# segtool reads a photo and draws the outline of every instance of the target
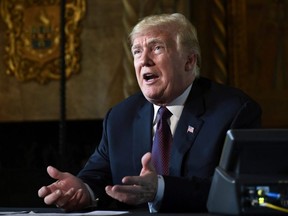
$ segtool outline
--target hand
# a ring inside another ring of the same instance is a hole
[[[123,185],[106,186],[105,190],[107,194],[115,199],[119,200],[121,202],[132,205],[136,205],[153,201],[157,191],[158,180],[156,171],[152,164],[151,159],[151,153],[146,153],[141,160],[142,164],[142,168],[141,172],[139,176],[127,176],[122,179]]]
[[[44,186],[38,190],[38,197],[44,198],[44,202],[49,205],[54,204],[58,207],[62,208],[67,211],[78,210],[87,206],[90,204],[90,195],[84,183],[80,179],[73,175],[69,173],[65,172],[61,172],[52,166],[48,166],[47,169],[48,174],[54,179],[58,180],[48,186]]]

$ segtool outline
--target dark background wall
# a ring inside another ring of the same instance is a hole
[[[66,142],[66,149],[64,153],[59,149],[59,122],[55,121],[19,122],[12,122],[0,123],[0,201],[0,206],[5,207],[20,206],[18,207],[37,206],[45,206],[42,199],[38,198],[37,191],[42,186],[53,182],[46,172],[46,166],[52,165],[62,170],[77,174],[79,170],[83,167],[87,159],[94,150],[96,146],[100,141],[102,129],[102,120],[89,120],[84,121],[68,121],[66,124],[67,131]]]

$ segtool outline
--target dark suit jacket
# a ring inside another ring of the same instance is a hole
[[[206,203],[210,186],[211,179],[215,168],[218,164],[227,130],[234,128],[251,128],[260,127],[261,110],[258,104],[253,101],[245,94],[239,90],[215,83],[205,78],[199,78],[194,81],[191,91],[184,106],[183,111],[174,135],[171,155],[170,168],[170,176],[164,176],[165,184],[164,196],[160,211],[180,212],[183,211],[206,211]],[[115,207],[120,205],[116,201],[112,202],[105,193],[104,188],[107,185],[121,184],[121,179],[125,176],[139,175],[141,168],[141,157],[147,152],[151,151],[152,141],[152,131],[153,105],[146,100],[142,92],[130,97],[114,107],[108,112],[103,124],[103,137],[98,147],[78,176],[90,186],[100,201],[99,204],[100,208]],[[194,127],[194,132],[187,132],[188,126]]]

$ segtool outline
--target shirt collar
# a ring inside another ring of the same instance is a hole
[[[192,87],[192,83],[191,85],[189,85],[185,91],[179,96],[166,106],[169,111],[175,116],[179,119],[183,109],[184,105],[185,102],[187,98]],[[155,123],[157,113],[160,106],[153,104],[154,108],[154,114],[153,123]]]

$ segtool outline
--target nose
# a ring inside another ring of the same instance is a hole
[[[154,64],[154,62],[150,56],[148,52],[143,52],[141,58],[141,66],[143,67],[147,66],[145,67],[153,66]]]

